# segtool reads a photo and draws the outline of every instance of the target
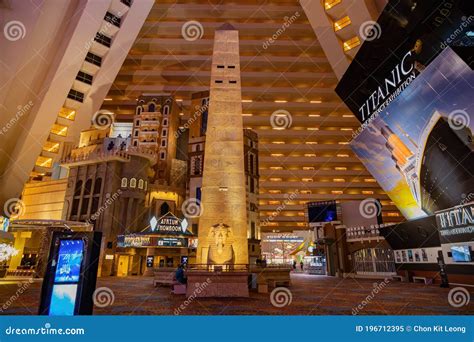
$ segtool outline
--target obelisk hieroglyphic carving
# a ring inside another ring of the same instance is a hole
[[[243,133],[239,45],[239,33],[231,25],[227,24],[215,32],[211,76],[209,108],[207,126],[201,200],[202,210],[202,215],[199,220],[197,263],[222,265],[229,264],[248,264],[248,255],[246,207],[246,187],[244,167]]]

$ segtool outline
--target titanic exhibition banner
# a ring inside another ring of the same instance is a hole
[[[336,88],[336,92],[362,124],[385,109],[439,54],[447,46],[455,47],[474,46],[474,14],[472,1],[460,0],[390,0],[379,17],[377,23],[365,22],[360,26],[360,36],[365,40]]]
[[[474,200],[474,146],[472,134],[474,127],[474,71],[450,48],[446,48],[431,63],[425,70],[378,115],[367,126],[351,143],[351,147],[380,185],[408,220],[434,214],[437,211],[453,207]]]

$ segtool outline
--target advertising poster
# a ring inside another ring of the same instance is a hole
[[[451,49],[447,48],[377,117],[351,142],[351,147],[407,219],[419,218],[432,214],[436,211],[461,204],[466,195],[474,191],[474,161],[472,133],[474,126],[474,104],[472,100],[474,96],[474,73],[462,59]]]
[[[362,33],[367,33],[367,38],[336,88],[336,92],[359,120],[364,122],[387,107],[443,50],[446,46],[473,46],[474,42],[472,33],[474,26],[474,17],[470,1],[456,0],[405,1],[391,0],[386,6],[375,24],[371,26],[361,27]]]
[[[83,256],[83,252],[84,242],[81,240],[61,240],[60,245],[59,251],[57,269],[56,267],[55,281],[56,283],[73,282],[77,282],[79,279],[80,272]]]

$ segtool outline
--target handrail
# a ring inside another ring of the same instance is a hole
[[[249,264],[220,264],[222,265],[214,264],[187,264],[186,269],[186,270],[191,271],[195,270],[199,271],[216,272],[248,272],[249,270]]]

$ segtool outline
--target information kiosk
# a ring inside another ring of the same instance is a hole
[[[42,287],[39,314],[54,316],[91,315],[93,310],[93,294],[95,290],[102,232],[54,232],[49,254],[47,267]]]

